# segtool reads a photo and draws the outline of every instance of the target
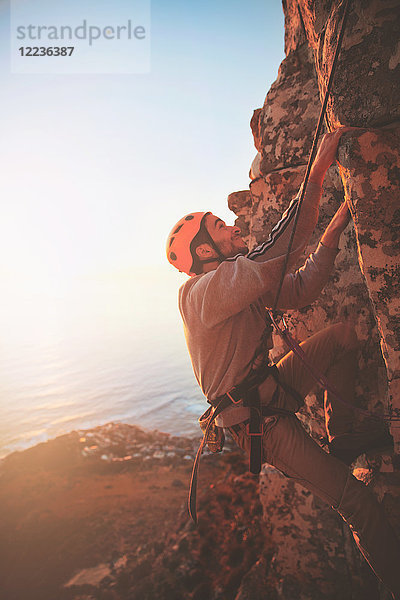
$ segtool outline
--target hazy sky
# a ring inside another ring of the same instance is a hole
[[[5,282],[8,277],[24,286],[48,285],[97,273],[130,269],[138,264],[165,264],[165,239],[175,221],[188,211],[209,209],[232,222],[235,216],[227,209],[227,194],[248,187],[248,173],[255,151],[249,124],[253,109],[261,106],[283,57],[283,16],[280,0],[208,0],[200,2],[154,0],[151,5],[151,73],[144,75],[10,75],[9,10],[4,1],[0,5],[0,73],[1,78],[0,119],[0,178],[1,200],[0,227],[0,272]]]

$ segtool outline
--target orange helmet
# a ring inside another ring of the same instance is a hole
[[[185,216],[178,221],[171,231],[167,239],[166,251],[168,261],[180,271],[192,276],[196,274],[191,271],[193,263],[193,257],[190,248],[191,242],[200,230],[203,220],[211,212],[194,212]]]

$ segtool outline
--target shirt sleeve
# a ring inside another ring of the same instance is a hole
[[[298,194],[291,202],[288,208],[283,214],[280,220],[272,230],[267,240],[255,248],[247,255],[249,259],[259,262],[267,261],[273,258],[286,255],[293,227],[301,192],[301,187]],[[312,182],[308,182],[306,191],[303,200],[298,219],[292,246],[292,251],[290,255],[289,264],[293,264],[300,255],[307,243],[311,234],[315,227],[318,220],[319,206],[322,190],[321,186]]]
[[[284,279],[278,305],[279,309],[290,309],[301,308],[314,302],[327,282],[331,274],[335,259],[339,250],[336,248],[328,248],[320,243],[315,252],[310,255],[306,260],[303,266],[293,273],[287,274]],[[266,306],[271,307],[274,300],[274,294],[270,290],[263,295],[262,299]]]

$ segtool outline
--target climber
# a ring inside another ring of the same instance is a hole
[[[326,427],[330,454],[326,453],[307,433],[295,415],[315,383],[292,351],[282,358],[275,367],[265,368],[272,345],[271,326],[265,306],[271,306],[283,263],[296,207],[297,195],[265,242],[249,252],[238,227],[231,227],[209,212],[196,212],[185,216],[173,228],[167,240],[167,257],[170,263],[191,277],[179,290],[179,307],[183,320],[187,344],[196,378],[209,403],[215,407],[221,399],[228,398],[228,405],[215,420],[218,426],[228,430],[238,445],[251,455],[257,446],[261,453],[260,461],[272,465],[330,504],[350,525],[359,548],[379,578],[400,598],[400,546],[380,506],[368,489],[351,474],[348,465],[365,450],[388,441],[389,435],[382,426],[355,432],[354,411],[338,402],[326,391],[324,403]],[[310,255],[300,269],[285,275],[278,308],[300,308],[314,301],[329,278],[338,250],[339,239],[350,218],[345,202],[339,209],[326,229],[315,252]],[[337,323],[314,335],[302,343],[303,350],[317,368],[335,381],[343,397],[354,403],[357,342],[356,334],[349,324]],[[290,255],[289,268],[298,259],[317,223],[322,184],[327,170],[334,160],[341,135],[350,128],[341,128],[324,136],[312,167]]]

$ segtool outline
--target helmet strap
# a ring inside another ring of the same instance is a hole
[[[203,226],[204,228],[210,244],[217,254],[217,257],[216,257],[201,262],[205,263],[214,262],[218,261],[219,263],[223,262],[226,258],[222,253],[217,245],[213,239],[207,228],[205,224]]]
[[[214,258],[204,259],[206,260],[201,260],[201,263],[202,265],[205,264],[217,262],[222,262],[220,258],[216,257],[212,257]]]
[[[215,251],[218,256],[202,260],[198,259],[202,265],[212,263],[219,262],[217,263],[222,263],[226,258],[221,251],[213,239],[207,228],[205,224],[205,217],[211,213],[207,212],[209,213],[205,213],[201,221],[200,227],[206,235],[204,236],[208,239],[204,241],[209,244],[214,251]]]

